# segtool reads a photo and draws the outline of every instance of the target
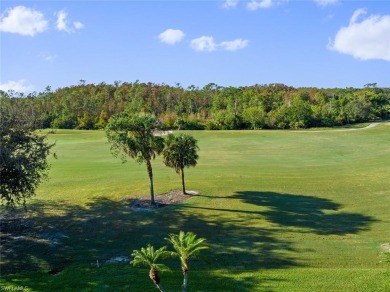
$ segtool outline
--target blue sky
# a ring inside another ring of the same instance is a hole
[[[134,81],[173,84],[180,83],[184,88],[193,85],[200,87],[212,82],[222,86],[244,86],[257,84],[280,83],[296,87],[362,87],[366,84],[375,82],[382,87],[390,87],[390,1],[358,1],[318,0],[296,1],[290,0],[206,1],[10,1],[1,1],[0,16],[1,53],[0,78],[0,90],[12,89],[19,92],[43,91],[47,85],[53,89],[76,84],[81,80],[91,83],[136,82]]]

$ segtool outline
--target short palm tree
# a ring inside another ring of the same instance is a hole
[[[150,268],[149,276],[152,281],[160,291],[164,291],[162,286],[160,282],[159,271],[169,270],[169,268],[163,264],[157,263],[157,260],[171,257],[174,255],[172,252],[166,251],[166,246],[156,250],[149,243],[146,248],[141,248],[141,250],[133,250],[133,253],[131,255],[134,259],[130,262],[135,266],[145,266]]]
[[[189,259],[197,257],[200,251],[208,248],[204,243],[206,239],[204,238],[196,238],[195,234],[191,232],[186,233],[182,231],[178,234],[170,234],[168,239],[166,238],[172,245],[177,255],[180,259],[181,263],[181,267],[183,274],[183,281],[182,290],[183,292],[187,291],[188,283]]]
[[[184,167],[196,166],[199,157],[197,153],[198,148],[196,139],[190,135],[186,134],[180,134],[176,136],[171,134],[166,137],[165,142],[165,147],[162,153],[163,157],[163,161],[165,165],[169,167],[174,168],[177,173],[181,174],[182,184],[182,188],[183,194],[186,194],[184,174]]]

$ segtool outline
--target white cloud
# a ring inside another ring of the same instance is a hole
[[[0,90],[2,90],[6,92],[9,90],[12,90],[16,92],[22,93],[29,92],[33,91],[34,87],[34,86],[27,84],[26,85],[26,80],[20,80],[16,81],[9,81],[5,83],[0,83]]]
[[[255,0],[250,0],[252,1],[248,3],[247,6],[248,9],[253,11],[258,9],[262,9],[269,8],[274,5],[273,0],[263,0],[259,1]]]
[[[335,4],[339,2],[339,0],[314,0],[318,5],[322,6],[326,6]]]
[[[191,40],[191,46],[194,50],[199,51],[212,51],[216,50],[217,46],[212,36],[204,36]]]
[[[248,40],[238,39],[236,39],[232,41],[225,41],[220,43],[219,46],[226,50],[230,51],[234,51],[245,48],[248,44]]]
[[[364,16],[363,15],[367,14],[367,10],[362,8],[360,8],[355,11],[350,19],[349,25],[354,25],[352,24],[356,23],[360,16]]]
[[[191,42],[191,48],[197,51],[214,51],[218,49],[220,49],[230,51],[234,51],[245,48],[248,44],[248,40],[244,40],[239,38],[231,41],[224,41],[220,43],[216,43],[213,37],[211,36],[201,36],[201,37],[194,39]]]
[[[69,29],[66,22],[67,14],[66,12],[62,10],[57,13],[56,12],[57,20],[56,26],[58,30],[61,30],[68,31]]]
[[[0,31],[4,32],[15,33],[20,34],[26,36],[33,36],[46,30],[48,26],[48,23],[45,19],[43,14],[39,11],[22,6],[17,6],[6,11],[6,16],[1,16],[0,21]]]
[[[184,38],[185,34],[183,31],[176,29],[168,29],[161,33],[160,33],[158,37],[162,43],[163,42],[172,45],[179,42]]]
[[[236,7],[238,3],[238,0],[225,0],[225,2],[223,4],[223,8],[228,9],[230,9]]]
[[[57,56],[56,54],[46,53],[48,52],[40,54],[39,53],[39,57],[44,60],[51,63],[55,61],[54,60],[58,57]]]
[[[76,30],[84,28],[84,24],[78,21],[74,21],[76,22],[73,22],[75,29],[78,29]]]
[[[55,14],[57,16],[57,20],[56,25],[57,30],[61,31],[65,31],[69,33],[74,32],[74,30],[82,29],[84,26],[81,22],[77,21],[73,22],[73,25],[69,25],[68,19],[68,15],[66,11],[65,10],[61,10]]]
[[[353,14],[347,27],[340,28],[333,40],[328,44],[328,48],[342,53],[351,55],[355,58],[363,60],[378,59],[390,61],[390,15],[371,15],[365,18],[361,17],[366,14],[366,10],[362,9],[358,9]],[[359,18],[362,21],[358,22]]]

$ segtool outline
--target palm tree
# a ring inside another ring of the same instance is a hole
[[[195,234],[191,232],[186,233],[182,231],[178,234],[170,234],[168,239],[166,238],[172,245],[177,255],[180,259],[181,263],[181,267],[183,274],[183,281],[182,290],[183,292],[187,291],[188,283],[189,259],[197,257],[201,250],[209,248],[204,244],[206,238],[196,238]]]
[[[166,246],[156,250],[149,243],[146,248],[141,248],[141,250],[133,250],[133,253],[131,255],[134,259],[130,262],[135,266],[145,266],[150,268],[149,276],[152,281],[161,292],[164,291],[162,286],[160,282],[159,271],[169,270],[169,268],[163,264],[157,264],[157,260],[166,258],[174,256],[172,252],[166,251]]]
[[[161,153],[164,147],[164,139],[153,134],[158,127],[157,119],[153,115],[147,114],[136,114],[131,116],[127,113],[124,112],[111,117],[111,121],[106,127],[106,135],[110,143],[112,143],[111,150],[114,156],[118,156],[121,154],[122,161],[126,163],[126,155],[134,159],[139,163],[145,163],[150,183],[150,187],[151,205],[155,204],[154,196],[153,175],[151,160]]]
[[[177,136],[171,134],[167,136],[165,143],[165,147],[162,153],[163,155],[163,161],[165,165],[169,167],[174,168],[177,173],[181,174],[182,184],[182,188],[183,194],[186,194],[184,174],[184,167],[196,166],[198,157],[197,151],[199,148],[197,145],[197,140],[190,135],[186,134],[180,134]]]

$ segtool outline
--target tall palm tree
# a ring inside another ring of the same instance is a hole
[[[158,260],[174,256],[172,252],[166,251],[166,246],[156,250],[149,243],[146,248],[141,248],[141,250],[133,250],[133,253],[131,255],[134,259],[130,262],[135,266],[145,266],[150,268],[149,275],[150,278],[157,288],[162,292],[164,291],[160,281],[159,271],[169,270],[169,268],[163,264],[156,263]]]
[[[145,163],[150,183],[150,187],[151,205],[155,204],[154,194],[153,175],[151,160],[161,153],[164,147],[164,139],[153,134],[158,127],[157,119],[152,114],[140,114],[130,115],[124,112],[113,116],[110,122],[106,127],[106,136],[111,144],[111,150],[114,156],[121,156],[123,162],[126,162],[126,157],[128,156],[134,159],[139,163]]]
[[[183,281],[182,290],[183,292],[187,291],[188,285],[188,280],[189,262],[190,258],[196,258],[200,252],[200,251],[208,248],[204,243],[206,239],[204,238],[196,238],[195,234],[191,232],[186,233],[182,231],[178,234],[170,234],[168,239],[166,238],[172,245],[177,255],[180,259],[181,263],[181,267],[183,274]]]
[[[176,136],[171,134],[167,136],[165,143],[165,147],[162,153],[163,155],[163,161],[165,165],[169,167],[174,168],[177,173],[181,174],[182,184],[182,188],[183,194],[186,194],[184,174],[184,167],[196,166],[199,157],[196,151],[200,148],[197,145],[197,140],[190,135],[186,134],[180,134]]]

